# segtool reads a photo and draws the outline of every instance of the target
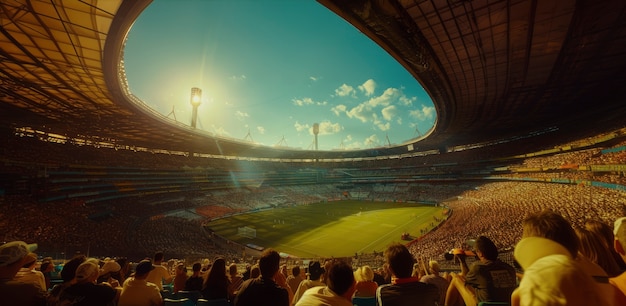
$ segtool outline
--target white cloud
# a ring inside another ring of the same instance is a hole
[[[310,126],[307,124],[301,124],[298,122],[297,121],[294,125],[294,126],[298,132],[307,131],[305,130],[310,129]]]
[[[293,104],[299,106],[310,105],[315,103],[311,98],[295,99],[296,98],[292,99]]]
[[[328,135],[335,134],[343,130],[343,127],[338,123],[333,123],[329,121],[324,121],[320,123],[319,124],[319,135]],[[312,133],[312,128],[311,130],[311,135]]]
[[[388,122],[385,123],[379,122],[375,124],[377,125],[377,127],[382,131],[388,131],[390,128],[390,123]]]
[[[353,87],[346,84],[344,84],[339,87],[340,88],[335,89],[335,94],[342,97],[345,96],[354,95],[355,91]]]
[[[334,106],[333,108],[332,106],[331,110],[336,116],[340,116],[339,115],[346,112],[347,107],[345,105],[341,104]]]
[[[364,143],[365,145],[370,147],[374,146],[378,146],[379,142],[377,135],[373,134],[365,139]]]
[[[245,112],[240,111],[236,111],[235,114],[235,116],[238,120],[243,121],[244,119],[249,117],[249,114]]]
[[[390,121],[394,118],[397,113],[397,108],[393,104],[382,109],[381,112],[383,116],[384,119]]]
[[[435,108],[431,106],[429,107],[422,105],[422,109],[411,110],[409,113],[410,115],[411,116],[421,121],[423,121],[429,119],[433,119],[435,115]]]
[[[234,76],[229,77],[229,79],[238,81],[241,80],[245,80],[247,78],[246,75],[241,75],[237,76],[233,75]]]
[[[261,134],[265,134],[266,131],[264,127],[260,126],[256,126],[258,127],[256,128],[259,133]]]
[[[373,95],[374,92],[376,87],[376,82],[372,79],[368,79],[368,80],[363,83],[363,84],[358,86],[359,90],[363,91],[367,97]]]
[[[373,120],[375,114],[371,106],[366,103],[362,103],[348,111],[346,113],[349,118],[354,118],[358,119],[362,122],[365,123],[371,120]]]
[[[326,101],[315,101],[311,98],[310,98],[306,97],[308,98],[296,99],[297,98],[292,99],[293,104],[299,106],[312,105],[314,104],[319,106],[323,106],[328,104],[328,102]]]
[[[401,91],[395,88],[389,88],[384,91],[382,95],[372,98],[367,102],[370,106],[374,107],[379,106],[385,106],[389,105],[393,101],[397,99],[401,95]]]
[[[414,97],[409,98],[403,95],[399,98],[399,102],[403,105],[408,106],[413,104],[413,102],[417,100],[417,99],[418,98]]]

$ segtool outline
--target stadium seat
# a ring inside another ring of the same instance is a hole
[[[196,306],[230,306],[230,304],[227,299],[215,299],[213,300],[199,299],[196,304]]]
[[[209,306],[209,301],[205,299],[201,298],[197,300],[196,306]]]
[[[164,298],[164,306],[195,306],[196,304],[195,302],[187,298],[179,299]]]
[[[198,299],[202,298],[202,293],[199,291],[178,291],[175,296],[175,298],[180,299],[188,298],[189,299],[193,301],[194,303],[198,301]]]
[[[352,302],[354,306],[376,306],[376,298],[374,297],[353,297]]]

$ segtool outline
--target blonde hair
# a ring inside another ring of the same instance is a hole
[[[428,265],[430,272],[436,274],[440,272],[440,268],[438,262],[435,260],[430,260],[428,264]]]
[[[360,267],[355,271],[354,272],[354,276],[356,281],[372,281],[374,277],[374,273],[370,266],[366,265],[365,265],[361,267]]]

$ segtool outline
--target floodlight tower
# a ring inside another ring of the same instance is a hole
[[[318,139],[319,129],[319,125],[318,123],[314,123],[313,126],[314,141],[315,147],[316,152],[318,149]]]
[[[194,87],[191,90],[191,97],[190,101],[193,108],[192,112],[192,116],[191,123],[192,128],[196,128],[197,116],[197,112],[198,108],[201,103],[201,97],[202,91],[200,88]]]

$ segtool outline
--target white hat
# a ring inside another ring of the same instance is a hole
[[[13,241],[4,244],[0,246],[0,267],[7,266],[21,260],[31,252],[37,248],[37,244],[27,244],[22,241]]]

